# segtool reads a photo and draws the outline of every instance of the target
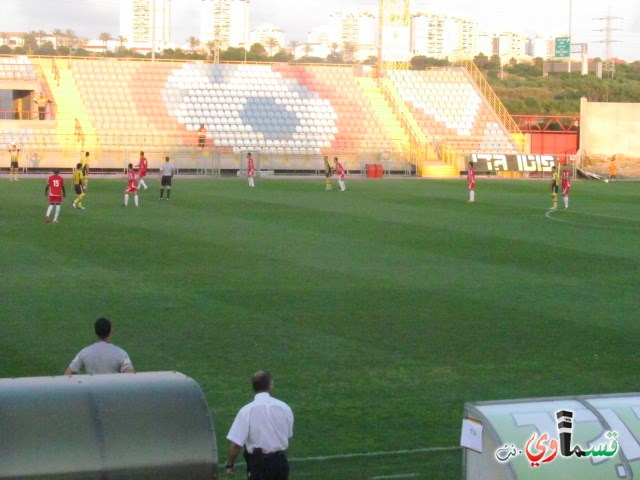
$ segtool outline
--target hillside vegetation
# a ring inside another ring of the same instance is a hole
[[[502,71],[491,62],[479,62],[477,56],[476,63],[483,72],[488,81],[511,114],[576,115],[580,113],[580,98],[585,97],[592,102],[611,102],[634,103],[640,102],[640,62],[616,65],[615,77],[598,78],[595,74],[582,75],[575,73],[553,73],[543,77],[542,61],[531,64],[517,64],[505,66]]]

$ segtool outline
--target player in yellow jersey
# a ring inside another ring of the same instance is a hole
[[[558,193],[560,180],[558,171],[556,166],[552,166],[552,179],[550,184],[551,190],[551,194],[553,202],[552,210],[557,209],[558,199]]]
[[[86,151],[84,156],[81,161],[81,166],[83,174],[83,189],[85,192],[88,188],[88,184],[89,164],[89,160],[90,152]]]
[[[328,158],[325,154],[324,159],[325,177],[325,190],[332,190],[332,179],[333,169],[329,162]]]
[[[73,173],[73,182],[75,191],[77,195],[73,202],[73,208],[85,209],[86,208],[82,205],[82,201],[85,196],[84,187],[85,175],[82,167],[82,163],[78,163]]]
[[[18,160],[21,149],[16,146],[16,142],[14,140],[8,150],[10,157],[10,181],[18,181],[19,165]]]

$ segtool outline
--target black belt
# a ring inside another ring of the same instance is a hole
[[[260,448],[255,448],[252,453],[247,453],[248,455],[253,456],[257,456],[267,458],[272,457],[281,456],[285,454],[284,450],[280,451],[272,452],[268,453],[264,453],[262,449]]]

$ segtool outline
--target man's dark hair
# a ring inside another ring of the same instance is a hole
[[[140,151],[140,156],[144,156],[144,151]]]
[[[101,339],[105,339],[109,337],[111,333],[111,322],[107,318],[101,317],[95,323],[94,327],[96,335]]]
[[[255,373],[252,379],[252,383],[254,392],[258,393],[259,392],[263,392],[268,391],[271,384],[272,380],[271,374],[267,371],[260,371]]]

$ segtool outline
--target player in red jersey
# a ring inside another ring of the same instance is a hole
[[[148,162],[145,156],[143,151],[140,151],[140,157],[139,162],[137,166],[138,170],[138,180],[139,186],[144,187],[145,191],[148,187],[144,181],[144,178],[147,174]]]
[[[471,161],[468,164],[467,178],[469,194],[469,198],[468,202],[475,202],[475,170]]]
[[[60,205],[62,202],[62,197],[66,197],[66,191],[64,185],[64,179],[59,174],[59,170],[55,169],[52,176],[48,176],[47,184],[45,191],[45,196],[48,196],[49,204],[45,217],[45,222],[49,223],[52,210],[55,208],[53,223],[58,223],[58,219],[60,211]]]
[[[562,171],[561,178],[561,184],[563,200],[565,209],[568,209],[569,205],[569,194],[571,187],[571,176],[570,171],[568,165],[565,164]]]
[[[128,182],[127,187],[125,190],[124,202],[123,204],[125,207],[128,206],[129,196],[130,192],[134,197],[134,203],[137,208],[138,206],[138,186],[137,175],[131,162],[128,166],[127,178]]]
[[[346,186],[344,181],[345,173],[346,173],[344,168],[340,162],[339,161],[337,157],[334,157],[334,163],[335,167],[334,169],[337,174],[338,180],[339,185],[341,190],[342,191],[346,190]]]
[[[247,153],[247,167],[248,183],[250,187],[255,187],[254,180],[255,169],[254,160],[251,153]]]

